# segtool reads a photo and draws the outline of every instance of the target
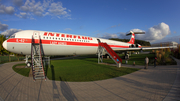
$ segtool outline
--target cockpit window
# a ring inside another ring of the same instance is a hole
[[[15,38],[15,35],[17,34],[14,34],[9,37],[11,38]]]

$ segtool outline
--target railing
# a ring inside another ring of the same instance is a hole
[[[46,80],[44,69],[42,59],[41,46],[41,42],[39,34],[35,33],[34,33],[32,37],[32,46],[31,50],[32,64],[33,78],[34,80],[39,79],[45,78],[44,79]],[[40,69],[38,70],[39,71],[35,70],[35,68],[38,69],[36,68]],[[43,74],[44,75],[40,75],[41,71]],[[42,70],[40,70],[41,67]]]
[[[42,56],[41,45],[41,40],[39,35],[39,45],[40,53],[41,63],[43,71],[44,76],[45,78],[44,79],[46,80],[45,71],[44,73],[44,68],[42,60]]]
[[[100,43],[98,44],[106,49],[106,50],[116,63],[120,63],[121,62],[122,64],[122,59],[117,55],[107,43]]]
[[[33,50],[33,46],[34,40],[32,35],[31,46],[31,65],[32,69],[31,67],[32,71],[33,79],[35,80],[34,76],[33,72],[34,74],[33,70],[34,72],[33,68],[34,64],[33,59],[33,53],[34,55]]]

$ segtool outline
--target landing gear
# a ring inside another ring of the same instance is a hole
[[[31,55],[26,55],[26,60],[25,58],[26,61],[25,62],[27,67],[31,67],[32,63],[31,65],[31,62],[28,61],[28,59],[30,56]]]
[[[31,65],[31,62],[27,62],[26,66],[29,67],[31,67],[32,63]]]
[[[129,55],[128,52],[125,52],[124,60],[125,58],[126,60],[129,59]]]

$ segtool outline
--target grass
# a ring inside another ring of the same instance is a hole
[[[0,64],[13,61],[18,61],[18,57],[19,58],[19,62],[20,61],[24,60],[25,57],[21,56],[22,57],[12,56],[0,56]]]
[[[51,68],[46,68],[46,74],[48,78],[52,80],[67,81],[77,82],[87,81],[91,81],[102,80],[117,77],[131,73],[136,71],[140,69],[130,68],[123,67],[119,68],[115,67],[106,65],[97,64],[97,58],[85,58],[83,59],[78,59],[60,60],[52,60],[51,63]]]
[[[19,74],[27,77],[29,76],[29,73],[31,68],[15,68],[18,66],[26,66],[26,64],[24,63],[22,64],[17,64],[12,67],[13,70]]]
[[[131,73],[136,71],[140,69],[132,68],[123,67],[119,68],[111,66],[99,64],[97,64],[98,60],[96,55],[88,55],[90,56],[85,56],[75,57],[74,59],[58,60],[51,60],[51,68],[45,67],[45,73],[47,77],[51,80],[66,81],[76,82],[91,81],[102,80],[117,77]],[[144,65],[145,58],[147,55],[148,59],[149,57],[150,63],[154,63],[153,62],[155,55],[153,54],[132,54],[130,57],[130,58],[127,63],[132,65],[135,60],[136,65]],[[30,68],[14,68],[17,66],[25,66],[25,64],[18,64],[13,66],[13,70],[24,76],[29,76],[29,74]],[[104,63],[106,63],[115,64],[113,60],[111,59],[103,59]],[[125,64],[125,60],[123,60],[123,64]],[[120,55],[121,59],[123,56],[124,55]],[[154,65],[152,64],[151,64],[149,65]]]
[[[145,61],[146,55],[149,59],[149,65],[153,65],[154,61],[153,63],[155,56],[155,54],[131,54],[130,58],[128,59],[128,63],[126,64],[131,64],[132,65],[135,60],[135,64],[138,65],[145,65]],[[125,64],[125,60],[123,60],[122,63]],[[120,55],[121,58],[123,55]]]
[[[149,59],[152,66],[155,56],[154,54],[131,54],[131,55],[128,60],[128,63],[126,64],[133,65],[134,60],[136,64],[137,65],[145,65],[145,61],[146,55]],[[108,59],[104,58],[103,61],[104,63],[115,64],[115,63],[112,59]],[[122,64],[125,64],[125,62],[127,60],[123,59],[124,55],[125,54],[118,54],[122,60]],[[94,62],[96,61],[97,63],[97,56],[88,56],[91,58],[96,58],[96,60]]]

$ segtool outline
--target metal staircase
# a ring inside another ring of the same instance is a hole
[[[32,40],[31,51],[31,55],[32,61],[31,59],[32,67],[32,72],[34,81],[37,80],[42,80],[42,79],[46,80],[46,78],[43,66],[42,59],[41,43],[41,40],[38,32],[34,32],[36,33],[33,33]]]
[[[98,63],[101,62],[103,62],[103,56],[102,56],[105,50],[107,52],[108,54],[114,61],[117,65],[117,67],[121,67],[122,60],[112,49],[107,43],[104,43],[100,42],[99,38],[98,41],[98,46],[99,44],[98,51]]]

